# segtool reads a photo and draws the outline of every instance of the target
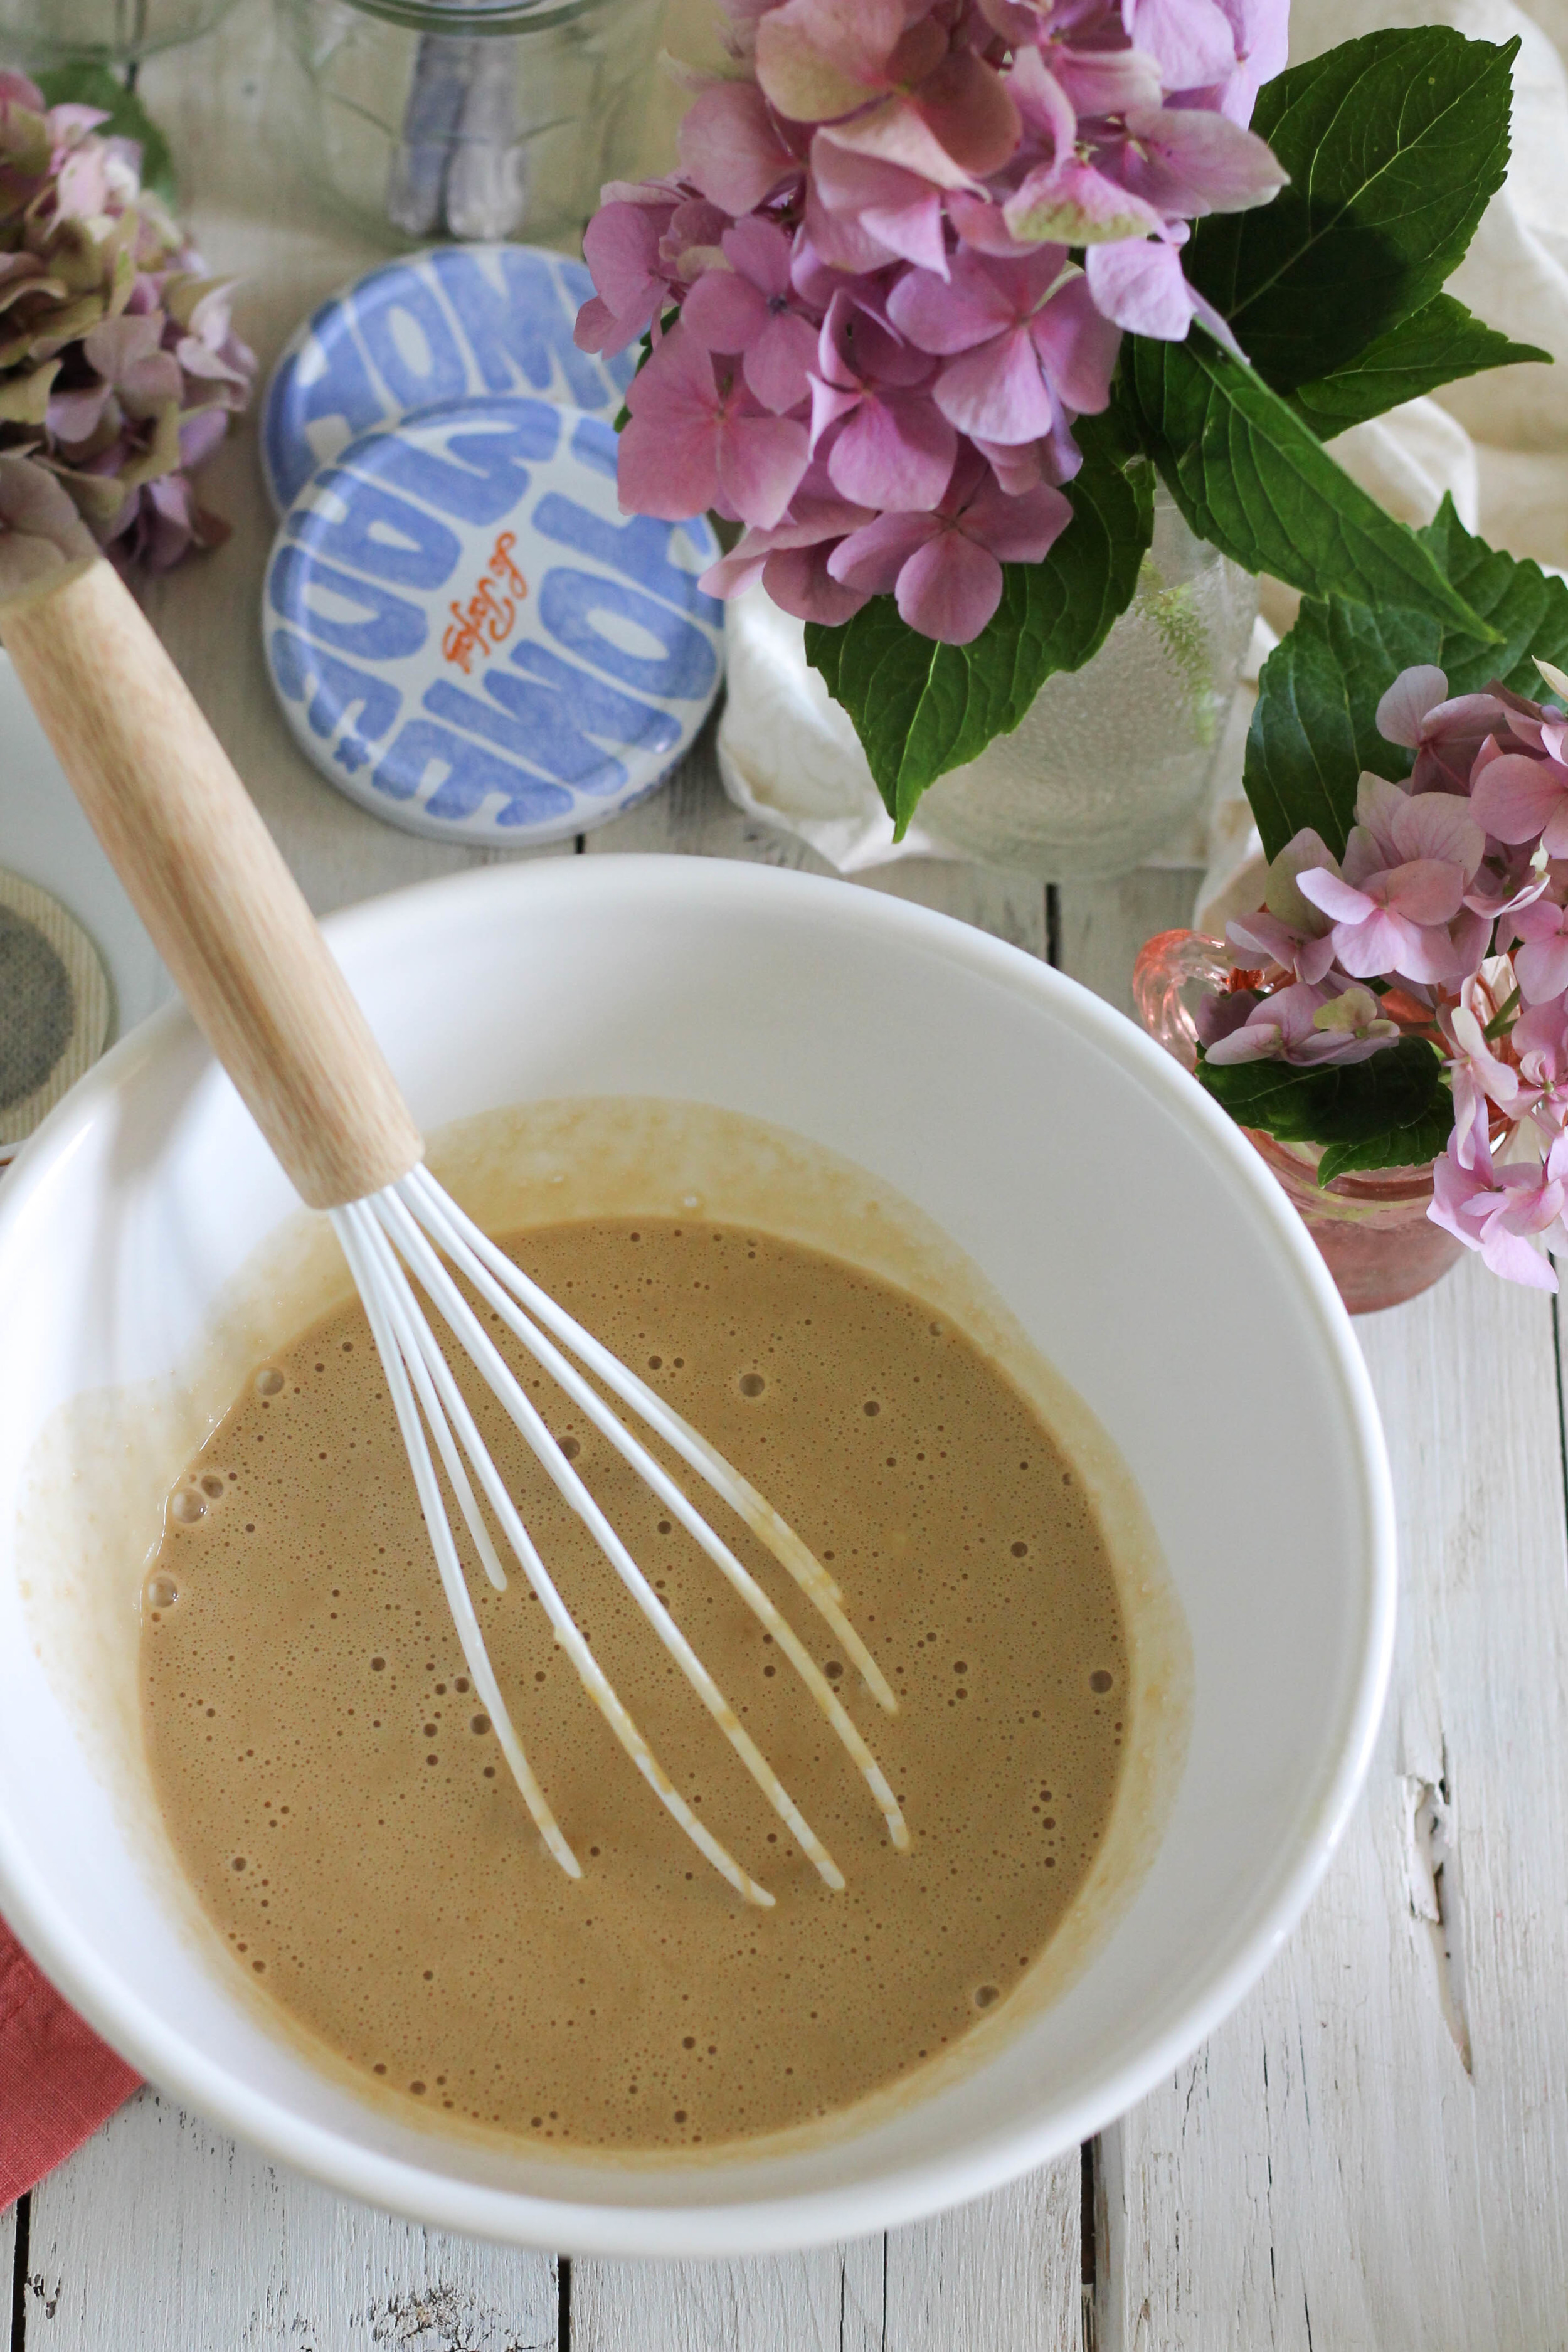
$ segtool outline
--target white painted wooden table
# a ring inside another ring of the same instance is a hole
[[[145,2092],[0,2224],[0,2277],[16,2276],[10,2352],[1568,2352],[1568,1525],[1554,1304],[1489,1282],[1471,1260],[1426,1298],[1358,1326],[1385,1414],[1403,1519],[1402,1627],[1392,1697],[1365,1797],[1308,1920],[1238,2013],[1163,2088],[1089,2148],[981,2205],[876,2240],[782,2261],[657,2268],[516,2254],[415,2229],[335,2200]],[[471,862],[360,815],[295,755],[264,685],[255,612],[268,526],[248,435],[238,436],[206,478],[236,536],[154,592],[153,614],[319,910]],[[144,94],[172,133],[209,262],[247,278],[239,316],[267,362],[303,310],[373,257],[321,226],[279,145],[266,0],[246,0],[220,36],[145,73]],[[880,884],[993,929],[1124,1004],[1136,945],[1187,913],[1192,877],[1056,890],[953,866],[910,864]],[[577,846],[812,862],[728,807],[702,743],[667,793]],[[0,857],[62,887],[48,824],[0,800]],[[124,992],[140,1007],[157,983],[142,966]],[[70,848],[74,898],[96,887]]]

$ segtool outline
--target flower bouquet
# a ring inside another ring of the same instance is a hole
[[[900,836],[925,787],[1016,726],[1048,676],[1087,663],[1132,598],[1152,532],[1156,478],[1195,532],[1243,567],[1367,612],[1406,609],[1477,648],[1499,639],[1438,548],[1391,518],[1346,476],[1323,444],[1346,427],[1463,374],[1545,355],[1492,331],[1441,290],[1507,168],[1511,45],[1487,45],[1442,26],[1373,32],[1284,71],[1286,0],[730,0],[731,72],[700,87],[682,125],[678,174],[607,189],[584,244],[596,289],[577,324],[587,349],[643,345],[619,447],[622,506],[673,520],[707,507],[741,531],[706,583],[726,596],[754,582],[806,625],[807,656],[849,715]]]
[[[1265,667],[1247,755],[1246,786],[1269,858],[1264,905],[1227,925],[1228,971],[1214,959],[1195,1014],[1198,1079],[1244,1127],[1316,1157],[1319,1186],[1370,1171],[1431,1167],[1427,1217],[1505,1278],[1555,1291],[1548,1252],[1568,1252],[1568,586],[1466,534],[1447,503],[1421,538],[1493,625],[1499,642],[1483,646],[1410,611],[1373,614],[1339,598],[1310,603]]]
[[[256,360],[232,331],[226,291],[211,281],[159,195],[142,182],[143,158],[162,147],[144,115],[104,74],[115,111],[68,99],[53,104],[20,73],[0,69],[0,453],[31,458],[58,476],[99,541],[117,563],[166,571],[194,546],[216,545],[227,528],[198,505],[190,478],[249,398]],[[128,115],[136,135],[123,136],[120,124]]]

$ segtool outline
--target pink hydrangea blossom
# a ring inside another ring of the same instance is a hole
[[[826,570],[834,580],[861,594],[893,592],[901,617],[921,634],[945,643],[966,644],[979,635],[1001,602],[1004,562],[1038,562],[1070,520],[1071,510],[1060,491],[1043,486],[1012,498],[999,489],[984,461],[973,454],[955,467],[947,490],[934,511],[883,512],[846,537],[827,560]]]
[[[678,324],[663,339],[628,392],[629,420],[622,434],[619,456],[620,481],[639,512],[676,520],[710,508],[738,520],[767,528],[779,522],[805,472],[810,453],[805,424],[772,414],[750,393],[736,372],[721,373],[711,353]]]
[[[1119,341],[1115,327],[1096,310],[1084,277],[1065,271],[1066,248],[1050,245],[1015,260],[960,251],[945,281],[926,271],[911,271],[895,285],[888,299],[889,320],[918,349],[947,361],[936,375],[931,395],[938,409],[955,427],[980,442],[1008,446],[1037,443],[1055,431],[1066,412],[1096,413],[1106,407]]]
[[[1384,1017],[1376,994],[1352,982],[1331,981],[1318,984],[1296,983],[1256,1001],[1243,1024],[1207,1046],[1207,1060],[1222,1066],[1264,1059],[1281,1060],[1302,1066],[1354,1064],[1397,1042],[1400,1033],[1396,1023]]]
[[[1483,1137],[1473,1138],[1473,1158],[1468,1165],[1458,1158],[1454,1139],[1434,1166],[1435,1198],[1427,1214],[1468,1247],[1479,1252],[1490,1270],[1519,1284],[1556,1292],[1559,1281],[1543,1251],[1568,1252],[1568,1232],[1562,1222],[1568,1199],[1568,1134],[1558,1134],[1543,1158],[1496,1164]]]
[[[1358,822],[1349,837],[1341,872],[1323,866],[1303,869],[1296,878],[1300,894],[1331,919],[1334,955],[1346,972],[1362,979],[1394,972],[1418,983],[1458,978],[1463,958],[1447,928],[1460,913],[1465,890],[1484,853],[1486,836],[1465,807],[1442,795],[1409,796],[1382,779],[1363,777],[1357,803]]]
[[[843,614],[867,594],[889,593],[934,630],[968,632],[1007,563],[1061,526],[1056,493],[1079,468],[1075,422],[1105,407],[1123,331],[1178,340],[1197,325],[1231,341],[1226,322],[1185,281],[1182,251],[1193,219],[1268,201],[1285,176],[1247,122],[1259,79],[1282,63],[1285,0],[727,0],[732,75],[700,87],[680,131],[678,175],[607,188],[584,244],[595,290],[577,320],[579,343],[606,352],[647,336],[654,361],[678,312],[688,357],[662,371],[662,388],[633,400],[619,475],[624,507],[660,514],[711,484],[718,509],[777,537],[711,572],[726,593],[757,579],[796,609]],[[800,454],[795,436],[765,430],[757,411],[805,432],[807,461],[824,471],[823,499],[889,520],[876,577],[903,551],[888,589],[854,588],[833,569],[869,564],[873,541],[839,562],[840,542],[777,492]],[[716,396],[689,359],[696,346],[714,356]],[[1087,248],[1084,268],[1068,267],[1068,247]]]

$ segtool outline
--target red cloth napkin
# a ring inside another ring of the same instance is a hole
[[[0,2210],[4,2210],[95,2130],[137,2085],[138,2074],[97,2037],[39,1972],[0,1918]]]

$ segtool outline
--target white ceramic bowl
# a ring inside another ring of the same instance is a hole
[[[641,1094],[700,1100],[785,1125],[899,1186],[966,1251],[1113,1436],[1142,1487],[1191,1629],[1195,1679],[1190,1753],[1159,1852],[1124,1915],[1070,1989],[973,2074],[840,2143],[768,2160],[637,2172],[474,2147],[405,2126],[306,2063],[210,1964],[139,1858],[73,1708],[62,1705],[35,1654],[15,1558],[23,1466],[43,1423],[82,1391],[166,1371],[242,1257],[293,1211],[289,1191],[184,1014],[161,1013],[117,1048],[48,1120],[0,1192],[0,1909],[70,1999],[122,2053],[183,2101],[334,2187],[438,2225],[536,2245],[611,2254],[736,2254],[826,2241],[900,2221],[995,2187],[1097,2130],[1172,2070],[1243,1995],[1299,1917],[1347,1817],[1367,1760],[1388,1671],[1395,1586],[1392,1503],[1375,1407],[1352,1328],[1307,1234],[1252,1150],[1169,1057],[1084,990],[996,940],[889,897],[739,863],[608,857],[491,869],[379,900],[333,921],[331,938],[426,1129],[500,1103],[566,1095]]]

